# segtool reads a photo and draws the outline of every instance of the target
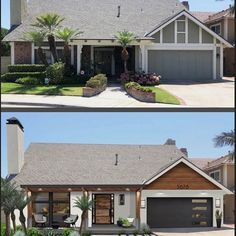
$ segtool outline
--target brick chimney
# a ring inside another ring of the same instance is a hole
[[[170,138],[168,139],[167,140],[164,145],[176,145],[176,141]]]
[[[27,0],[10,0],[10,23],[11,29],[16,27],[17,26],[21,24],[26,16],[27,12]]]
[[[19,121],[19,120],[14,117],[7,119],[7,150],[8,170],[8,175],[14,174],[18,174],[20,171],[24,163],[24,128],[20,122]]]
[[[182,1],[182,3],[187,10],[191,9],[190,8],[189,5],[189,2],[187,1]]]
[[[187,148],[180,148],[180,151],[187,157],[188,157],[188,153]]]

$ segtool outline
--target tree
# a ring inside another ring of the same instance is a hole
[[[32,31],[27,33],[26,32],[25,37],[26,39],[33,42],[37,47],[38,45],[38,50],[37,50],[40,61],[47,66],[48,66],[48,64],[45,53],[43,51],[42,46],[46,36],[45,32],[41,31]]]
[[[42,15],[36,18],[37,22],[36,23],[32,25],[41,29],[41,31],[45,32],[49,44],[50,50],[53,56],[55,62],[58,62],[58,57],[56,48],[55,35],[56,31],[60,28],[60,23],[65,19],[63,18],[57,14],[53,13],[48,13],[44,15]]]
[[[92,209],[93,202],[94,201],[90,200],[90,196],[88,195],[83,194],[83,196],[81,197],[76,197],[74,204],[74,208],[75,207],[79,208],[82,212],[81,218],[81,222],[79,234],[82,235],[83,230],[85,221],[87,216],[87,212]]]
[[[126,31],[121,31],[123,32],[118,32],[116,36],[115,34],[115,37],[120,45],[121,45],[123,49],[121,55],[122,59],[124,62],[124,72],[127,73],[128,71],[127,66],[127,62],[129,58],[129,54],[127,50],[127,47],[134,41],[136,37],[135,36],[132,32]]]
[[[10,215],[16,208],[15,200],[17,193],[17,191],[15,183],[10,182],[10,180],[6,178],[6,179],[1,178],[1,208],[4,212],[6,219],[6,236],[10,236],[10,230],[11,232],[10,223]],[[14,216],[12,219],[14,220]],[[15,224],[14,222],[13,225]],[[15,228],[14,229],[15,231]]]
[[[1,56],[10,56],[10,44],[8,42],[4,42],[2,41],[5,36],[7,35],[8,31],[7,29],[3,28],[1,28]]]
[[[236,131],[232,130],[229,132],[223,132],[219,135],[218,135],[213,139],[215,146],[216,147],[220,147],[227,146],[234,147],[235,143],[235,132]]]
[[[56,35],[57,38],[63,40],[64,42],[64,51],[65,63],[66,67],[69,67],[71,63],[70,56],[70,50],[69,45],[70,39],[79,34],[82,33],[77,30],[71,28],[65,27],[65,28],[57,30]]]

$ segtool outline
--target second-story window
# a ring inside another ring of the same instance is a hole
[[[221,25],[219,24],[215,25],[214,25],[210,27],[212,31],[213,31],[217,34],[220,35],[221,33]]]
[[[210,176],[217,181],[220,182],[220,171],[218,170],[216,171],[214,171],[210,173]]]

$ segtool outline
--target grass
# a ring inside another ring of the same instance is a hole
[[[58,85],[42,86],[38,86],[24,85],[13,83],[1,83],[1,94],[22,94],[41,95],[52,95],[71,96],[82,96],[83,92],[82,87],[85,87],[82,85],[64,85],[56,86]]]
[[[154,93],[155,91],[156,97],[156,102],[159,103],[170,104],[179,105],[181,104],[178,98],[177,98],[173,95],[168,92],[167,91],[157,87],[149,86],[147,87],[150,88]]]

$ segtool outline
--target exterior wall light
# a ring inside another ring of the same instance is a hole
[[[146,200],[141,200],[141,208],[145,208],[146,206]]]
[[[215,202],[215,206],[216,208],[220,208],[221,206],[221,199],[220,198],[216,198]]]

